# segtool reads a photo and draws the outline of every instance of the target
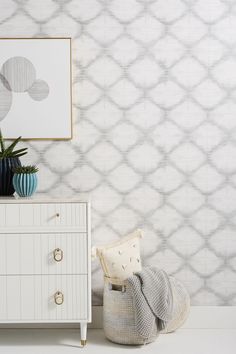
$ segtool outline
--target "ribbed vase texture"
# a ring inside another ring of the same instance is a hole
[[[8,158],[0,159],[0,195],[3,196],[9,196],[14,194],[15,190],[13,184],[13,176],[14,174],[13,169],[21,165],[20,161],[18,157],[14,157],[16,158]]]
[[[20,197],[28,197],[33,195],[36,190],[37,186],[37,175],[34,173],[30,174],[26,174],[22,173],[24,174],[14,174],[13,179],[13,183],[15,190]]]

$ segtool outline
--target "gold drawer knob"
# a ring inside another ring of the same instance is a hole
[[[57,305],[62,305],[64,301],[64,294],[63,296],[62,292],[58,291],[54,294],[54,300]]]
[[[53,256],[55,261],[58,262],[62,261],[63,257],[63,252],[60,248],[56,248],[53,252]]]

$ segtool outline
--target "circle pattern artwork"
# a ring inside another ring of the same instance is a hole
[[[45,81],[41,80],[36,80],[33,84],[28,91],[29,94],[31,98],[35,100],[35,101],[39,101],[43,100],[48,96],[49,92],[49,87],[47,83]]]
[[[9,85],[6,79],[0,74],[0,121],[3,120],[8,113],[11,107],[12,103],[12,93],[10,89]]]
[[[31,61],[24,57],[12,57],[5,62],[2,67],[1,73],[5,78],[9,84],[12,91],[17,92],[24,92],[28,90],[32,85],[36,79],[36,71],[34,66],[31,62]]]

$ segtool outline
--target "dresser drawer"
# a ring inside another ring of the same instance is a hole
[[[11,275],[56,274],[86,274],[88,271],[88,235],[85,233],[73,233],[61,234],[63,233],[35,234],[27,233],[25,234],[0,234],[0,275]]]
[[[87,203],[79,203],[12,203],[0,204],[0,232],[4,231],[5,232],[9,229],[21,229],[34,228],[46,230],[51,230],[71,229],[75,229],[79,232],[85,232],[87,229]]]
[[[88,317],[88,284],[86,275],[62,275],[54,276],[0,276],[0,287],[1,291],[0,302],[0,322],[15,321],[13,322],[21,321],[38,322],[43,321],[50,322],[55,322],[59,321],[68,322],[80,320],[86,320]]]

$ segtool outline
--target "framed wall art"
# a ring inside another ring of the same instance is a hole
[[[0,127],[5,138],[12,139],[20,136],[24,139],[72,139],[72,117],[71,52],[71,38],[2,38],[0,41]]]

